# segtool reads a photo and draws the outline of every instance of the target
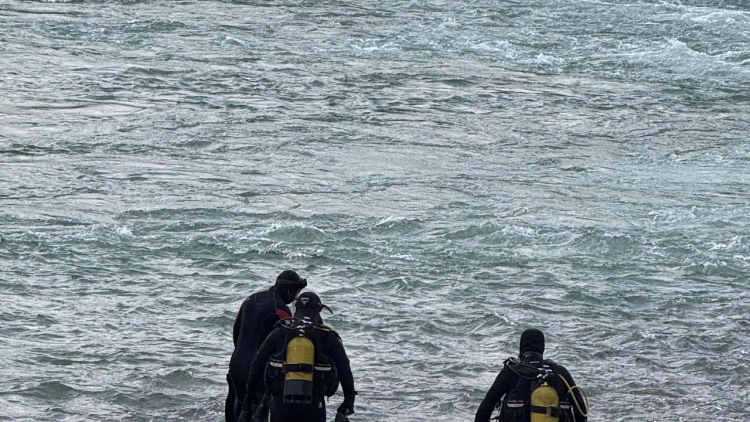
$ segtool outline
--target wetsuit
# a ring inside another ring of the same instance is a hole
[[[229,391],[225,406],[226,422],[236,422],[240,414],[242,402],[246,395],[247,378],[253,358],[266,337],[273,331],[274,324],[281,319],[291,317],[290,308],[285,304],[291,302],[292,298],[284,297],[290,295],[275,285],[268,290],[250,295],[242,304],[234,322],[233,331],[234,351],[230,360],[228,377]],[[262,385],[260,389],[251,391],[249,395],[253,397],[260,403],[265,391]]]
[[[340,384],[344,393],[346,406],[352,410],[355,394],[353,377],[348,358],[339,335],[334,330],[320,331],[319,352],[331,359],[336,367]],[[271,407],[271,422],[326,422],[326,408],[323,396],[313,396],[312,404],[294,404],[284,403],[281,394],[273,393]],[[258,351],[252,364],[248,378],[247,389],[254,389],[264,379],[266,364],[270,357],[285,350],[288,329],[278,326],[268,337]],[[253,410],[253,404],[249,395],[244,399],[242,415],[239,422],[250,422],[250,415]]]
[[[474,419],[475,422],[489,422],[493,411],[505,395],[515,389],[519,380],[519,376],[510,368],[507,362],[496,378],[492,386],[481,403]],[[571,387],[575,386],[575,382],[566,368],[548,359],[543,362],[548,365],[555,373],[563,376]],[[587,420],[576,407],[571,405],[576,422],[586,422]],[[587,411],[584,401],[579,391],[575,389],[575,397],[585,414]],[[561,392],[558,388],[558,395],[563,398],[568,394],[564,387]],[[564,422],[562,418],[559,421]]]
[[[532,392],[524,390],[531,387],[525,376],[524,386],[519,384],[519,373],[524,373],[521,367],[532,368],[534,372],[533,376],[538,375],[537,368],[546,365],[556,374],[562,375],[571,387],[576,385],[566,368],[551,361],[542,359],[545,348],[545,338],[543,333],[535,328],[528,328],[522,333],[519,345],[521,364],[511,359],[506,360],[503,368],[496,378],[491,388],[487,393],[478,410],[475,417],[475,422],[488,422],[494,409],[509,392],[512,399],[523,398]],[[581,407],[581,411],[571,402],[575,422],[584,422],[588,420],[584,416],[588,411],[578,389],[574,389],[575,393],[575,399]],[[568,387],[554,375],[550,382],[557,392],[559,399],[568,398]],[[522,416],[513,415],[509,410],[506,420]],[[503,406],[500,411],[506,411],[509,407]],[[560,422],[566,422],[565,417],[561,417]],[[570,401],[574,401],[571,396]]]

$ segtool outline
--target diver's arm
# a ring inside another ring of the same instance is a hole
[[[332,332],[331,347],[329,350],[329,355],[336,365],[338,375],[342,388],[345,397],[352,397],[356,395],[352,373],[349,360],[339,336],[334,332]]]
[[[255,392],[265,373],[266,364],[271,355],[280,349],[280,344],[283,343],[284,334],[281,328],[277,328],[264,341],[253,359],[250,369],[246,386],[246,391],[242,406],[244,412],[252,409],[253,405],[257,405],[253,401],[256,397]]]
[[[498,375],[493,383],[493,384],[486,394],[477,411],[474,422],[488,422],[492,416],[492,413],[497,405],[501,401],[502,397],[514,387],[513,378],[514,378],[507,366],[505,366]]]
[[[237,313],[233,326],[233,343],[235,347],[236,347],[240,332],[242,317],[242,310],[243,308],[242,305]]]

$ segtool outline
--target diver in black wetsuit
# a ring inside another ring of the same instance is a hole
[[[287,305],[294,301],[297,294],[307,285],[307,281],[291,270],[285,270],[278,275],[274,286],[267,290],[250,295],[242,304],[237,314],[233,328],[233,341],[235,347],[230,361],[227,379],[229,390],[225,405],[225,422],[237,422],[241,409],[241,405],[246,393],[247,376],[252,361],[258,349],[265,339],[272,331],[276,322],[280,320],[291,316],[291,311]],[[247,392],[251,396],[261,403],[265,392],[262,385],[260,389]],[[268,412],[267,407],[263,411],[267,416]]]
[[[345,399],[337,409],[341,419],[346,420],[345,416],[354,413],[354,402],[356,393],[350,365],[340,337],[335,331],[324,325],[320,313],[325,308],[331,310],[322,304],[318,296],[311,292],[305,292],[300,294],[296,301],[294,318],[284,321],[280,321],[258,350],[249,372],[247,387],[248,392],[264,381],[272,393],[270,416],[272,422],[326,422],[325,397],[334,395],[340,381]],[[292,358],[294,353],[299,356],[305,353],[290,352],[289,349],[299,350],[298,344],[292,345],[299,337],[308,338],[314,347],[314,362],[304,363]],[[257,408],[258,403],[253,401],[252,395],[246,395],[239,422],[250,422]],[[300,381],[303,377],[306,372],[313,381]]]
[[[528,422],[533,412],[540,414],[541,420],[550,420],[564,422],[586,422],[588,415],[587,405],[582,396],[581,391],[566,368],[548,359],[543,359],[545,341],[543,333],[531,327],[523,332],[520,341],[520,360],[512,358],[506,360],[502,369],[478,409],[474,422],[488,422],[496,406],[501,404],[501,422]],[[532,390],[544,380],[555,390],[560,404],[541,407],[531,399]]]

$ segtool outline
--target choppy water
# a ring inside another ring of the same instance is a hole
[[[750,5],[744,1],[377,1],[79,1],[63,3],[0,0],[0,420],[222,421],[233,317],[245,295],[266,287],[281,269],[296,268],[337,313],[327,319],[344,337],[360,394],[352,421],[469,421],[506,357],[515,354],[521,330],[539,326],[548,336],[548,356],[567,366],[589,395],[593,421],[747,421],[750,390],[750,232]]]

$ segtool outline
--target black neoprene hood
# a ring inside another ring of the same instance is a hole
[[[545,348],[545,340],[544,335],[539,329],[531,328],[524,331],[521,336],[520,343],[520,356],[528,352],[535,352],[543,355]]]

